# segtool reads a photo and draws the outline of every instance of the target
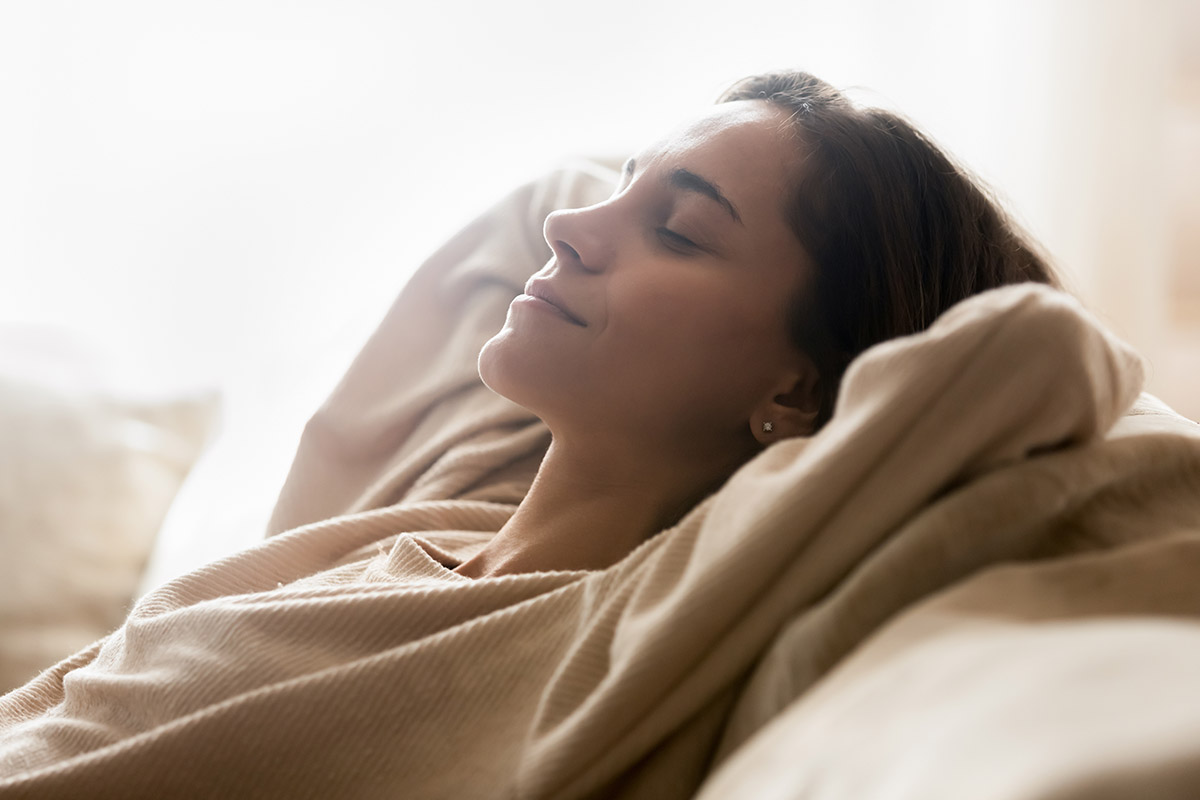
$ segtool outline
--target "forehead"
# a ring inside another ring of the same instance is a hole
[[[740,149],[766,147],[773,150],[786,144],[792,139],[788,114],[778,106],[762,100],[743,100],[713,105],[683,124],[661,143],[662,147],[676,149]]]
[[[785,110],[764,101],[750,100],[715,105],[702,113],[650,148],[646,154],[656,162],[672,167],[683,166],[716,183],[738,206],[778,208],[790,178],[798,168],[800,160],[799,142]]]

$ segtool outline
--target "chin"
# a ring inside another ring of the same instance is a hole
[[[488,340],[481,349],[477,361],[477,372],[484,385],[497,394],[519,405],[529,408],[528,403],[530,392],[529,387],[544,383],[528,373],[537,371],[517,343],[512,341],[511,330],[505,329]]]
[[[572,380],[556,362],[553,354],[545,346],[532,346],[522,337],[513,335],[513,331],[506,329],[491,338],[482,348],[477,359],[477,372],[484,385],[496,394],[522,407],[545,421],[553,409],[577,407],[578,401],[568,396]]]
[[[477,360],[477,372],[483,384],[497,394],[508,397],[502,389],[504,370],[496,363],[502,359],[503,339],[505,331],[501,331],[486,342],[480,350]]]

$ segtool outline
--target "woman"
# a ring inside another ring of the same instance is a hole
[[[747,78],[725,93],[721,103],[682,131],[626,161],[616,193],[598,205],[549,215],[544,230],[554,258],[514,302],[503,330],[482,349],[479,365],[484,383],[543,419],[554,436],[538,478],[515,515],[481,553],[457,569],[470,577],[543,569],[600,569],[613,564],[652,534],[669,526],[764,446],[785,437],[812,435],[832,414],[839,382],[850,360],[874,343],[924,329],[951,304],[986,289],[1026,280],[1055,283],[1050,269],[976,185],[905,121],[885,111],[855,108],[827,84],[802,72]]]
[[[366,796],[463,797],[688,796],[701,781],[744,676],[780,626],[823,596],[906,520],[967,477],[1053,445],[1097,436],[1137,391],[1133,358],[1063,298],[1045,290],[994,293],[939,321],[933,332],[866,353],[840,390],[848,363],[877,341],[920,331],[959,299],[1005,283],[1052,280],[1049,271],[987,198],[910,126],[886,112],[857,109],[816,78],[799,73],[750,78],[680,132],[632,157],[607,200],[592,172],[567,172],[522,189],[467,229],[418,272],[330,399],[309,424],[271,525],[280,535],[161,587],[138,603],[121,629],[0,701],[0,796]],[[522,221],[554,207],[544,225],[553,258],[537,275]],[[1100,379],[1079,366],[1101,351],[1116,365]]]

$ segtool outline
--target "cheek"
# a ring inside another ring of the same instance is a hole
[[[776,309],[766,308],[754,298],[738,297],[729,291],[681,292],[677,284],[670,292],[647,293],[637,312],[616,318],[610,332],[615,345],[609,352],[612,371],[625,375],[631,387],[644,386],[663,403],[674,397],[698,410],[705,408],[721,414],[740,413],[764,391],[765,383],[772,377],[769,369],[785,337]]]

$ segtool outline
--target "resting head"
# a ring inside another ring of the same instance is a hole
[[[876,342],[923,330],[945,309],[969,295],[1009,283],[1031,280],[1053,282],[1051,271],[983,190],[912,125],[885,110],[858,107],[829,85],[803,72],[753,76],[734,85],[714,106],[668,137],[633,155],[610,198],[592,206],[550,213],[543,230],[554,255],[511,306],[503,329],[481,350],[479,368],[485,384],[540,416],[559,439],[622,459],[664,459],[693,467],[699,481],[719,482],[764,446],[782,438],[813,435],[831,418],[842,376],[853,358]]]

